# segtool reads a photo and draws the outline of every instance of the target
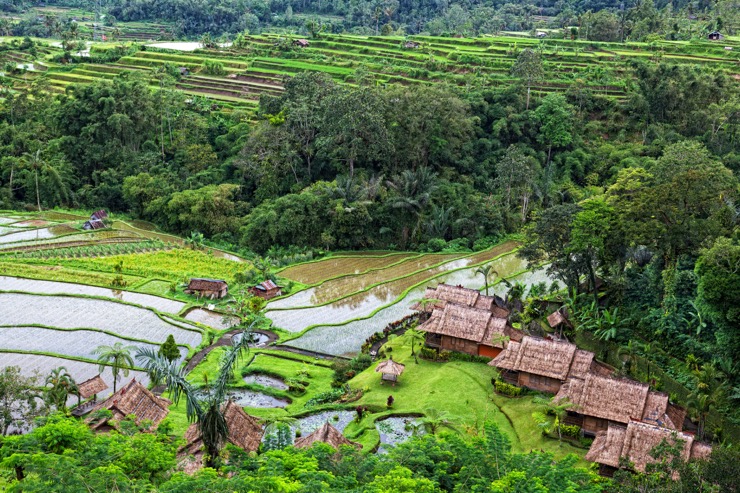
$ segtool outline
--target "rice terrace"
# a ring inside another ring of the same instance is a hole
[[[0,490],[15,493],[140,492],[339,493],[667,493],[740,491],[740,316],[740,83],[740,13],[736,1],[520,2],[320,1],[186,0],[0,0]]]

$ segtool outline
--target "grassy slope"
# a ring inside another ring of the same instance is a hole
[[[420,360],[418,366],[410,355],[410,348],[397,339],[388,344],[393,348],[394,359],[406,365],[406,370],[395,387],[380,382],[380,375],[374,371],[375,365],[362,372],[349,382],[353,389],[363,389],[364,393],[359,401],[344,405],[348,410],[360,405],[368,406],[374,412],[369,414],[359,423],[351,423],[345,431],[346,435],[363,444],[365,450],[373,450],[380,438],[375,428],[375,420],[389,415],[406,414],[421,414],[429,407],[451,414],[462,432],[475,433],[485,421],[494,421],[510,438],[515,452],[544,449],[559,458],[573,452],[582,458],[586,451],[543,437],[530,415],[536,409],[531,396],[514,399],[493,395],[490,379],[494,374],[494,369],[484,364],[463,362],[436,363]],[[307,409],[304,404],[316,394],[330,389],[332,374],[327,362],[294,355],[287,355],[290,359],[273,357],[274,351],[258,350],[251,353],[257,356],[254,367],[285,378],[305,380],[309,383],[306,394],[299,396],[268,389],[269,393],[276,396],[289,396],[293,402],[284,409],[266,409],[246,408],[248,413],[261,418],[299,415],[324,408]],[[202,386],[206,373],[210,382],[215,378],[221,349],[216,349],[191,373],[191,382]],[[188,425],[182,401],[178,406],[171,406],[170,418],[175,425],[175,431],[182,434]],[[394,395],[395,402],[392,410],[386,410],[387,395]],[[235,387],[248,388],[241,380],[238,370]],[[297,372],[307,368],[311,376],[307,378],[298,376]]]

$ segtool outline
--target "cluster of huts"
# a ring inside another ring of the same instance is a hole
[[[456,351],[493,358],[489,365],[501,370],[501,378],[509,384],[554,394],[556,400],[571,403],[565,423],[579,426],[584,434],[595,438],[586,459],[599,463],[601,474],[612,475],[622,457],[628,458],[636,470],[644,471],[646,464],[653,460],[648,452],[664,439],[672,440],[679,439],[684,442],[684,458],[705,457],[712,450],[709,446],[695,440],[692,434],[682,431],[686,413],[685,409],[670,403],[668,395],[651,390],[648,385],[628,379],[616,377],[612,368],[596,360],[592,352],[579,349],[575,344],[562,340],[529,336],[511,326],[508,321],[509,311],[503,299],[459,286],[440,285],[435,288],[428,288],[425,297],[428,301],[417,304],[416,309],[426,312],[428,319],[418,327],[426,333],[426,346],[434,349]],[[557,311],[547,318],[552,328],[569,322],[562,312]]]
[[[136,426],[148,426],[148,431],[154,431],[169,413],[170,400],[156,395],[140,382],[134,378],[107,398],[86,409],[87,417],[86,422],[94,431],[105,432],[116,428],[119,422],[129,416],[134,415]],[[230,400],[224,404],[223,410],[229,432],[229,443],[248,452],[257,452],[265,431],[263,425],[254,417],[246,413],[241,406]],[[187,430],[184,437],[185,443],[179,450],[178,457],[180,465],[185,472],[194,472],[201,468],[203,463],[204,447],[197,425],[193,422]],[[299,448],[309,448],[316,442],[327,443],[337,449],[344,444],[361,449],[361,445],[351,441],[329,423],[325,424],[310,434],[296,439],[294,445]],[[79,385],[80,389],[89,387],[96,394],[108,388],[99,375]],[[110,410],[108,417],[101,417],[100,410]]]

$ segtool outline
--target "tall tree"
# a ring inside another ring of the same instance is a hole
[[[66,409],[66,401],[70,395],[79,395],[79,391],[77,387],[76,383],[65,367],[61,366],[52,370],[45,380],[46,389],[45,390],[47,401],[54,405],[56,409],[64,412]]]
[[[568,145],[572,142],[573,134],[573,121],[575,110],[566,100],[562,94],[551,93],[545,97],[535,111],[535,116],[540,125],[538,139],[542,143],[546,145],[548,150],[546,166],[549,167],[553,147],[558,148],[564,147]]]
[[[512,68],[512,75],[519,78],[527,87],[526,108],[528,111],[530,104],[531,86],[542,79],[544,76],[544,72],[541,54],[539,51],[527,48],[520,52]]]
[[[0,436],[5,436],[10,430],[11,426],[21,431],[25,431],[27,427],[31,425],[33,418],[39,413],[38,396],[35,390],[38,386],[37,378],[31,377],[25,377],[21,372],[21,368],[16,366],[8,366],[0,369]]]

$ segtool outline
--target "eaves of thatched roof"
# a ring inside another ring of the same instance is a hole
[[[146,420],[150,422],[152,430],[167,416],[171,402],[167,399],[155,395],[134,378],[128,383],[119,389],[113,394],[93,408],[93,416],[96,410],[107,409],[113,413],[112,419],[119,421],[130,415],[135,415],[137,425]],[[93,429],[101,427],[106,422],[98,422],[94,423],[92,415],[88,421]]]
[[[230,400],[222,408],[229,433],[228,442],[248,452],[257,451],[261,442],[263,434],[263,429],[257,419],[251,416],[244,411],[241,406]],[[186,444],[183,449],[187,451],[188,453],[197,457],[201,455],[202,440],[196,423],[192,423],[187,430],[184,437]]]
[[[575,345],[567,342],[524,336],[520,343],[510,342],[500,354],[488,364],[502,369],[525,372],[560,380],[565,380],[569,375],[578,349]],[[582,365],[589,356],[579,352],[578,367],[576,371],[580,371]]]
[[[376,367],[376,371],[385,374],[390,374],[398,376],[402,374],[405,368],[405,365],[395,362],[392,357],[387,360],[381,361]]]

